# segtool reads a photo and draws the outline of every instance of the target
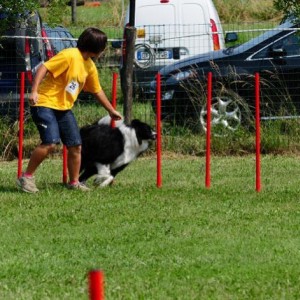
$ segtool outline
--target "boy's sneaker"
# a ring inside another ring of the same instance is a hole
[[[67,185],[68,189],[77,190],[86,191],[90,191],[90,187],[89,189],[84,183],[78,182],[74,184],[69,184]]]
[[[18,186],[19,186],[22,191],[29,193],[37,193],[39,191],[36,186],[35,182],[35,178],[32,176],[33,177],[28,177],[22,176],[18,178],[16,182]]]

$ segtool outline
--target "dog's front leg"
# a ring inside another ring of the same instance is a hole
[[[113,182],[114,177],[111,174],[110,169],[110,165],[105,165],[97,163],[96,162],[97,174],[94,180],[94,185],[97,186],[101,187],[105,187],[109,185]]]

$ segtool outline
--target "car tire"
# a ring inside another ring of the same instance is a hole
[[[211,104],[211,131],[213,135],[221,136],[229,134],[230,132],[234,132],[240,128],[242,124],[247,124],[250,122],[252,113],[250,111],[248,105],[243,98],[239,96],[236,92],[230,89],[222,88],[220,89],[213,89],[213,92]],[[199,120],[200,126],[206,133],[207,129],[207,111],[206,98],[204,104],[201,108],[199,115]]]

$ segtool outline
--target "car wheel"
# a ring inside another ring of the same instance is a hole
[[[225,135],[230,132],[234,132],[241,126],[242,120],[242,110],[246,115],[245,105],[243,100],[238,94],[231,90],[221,90],[217,91],[214,91],[214,94],[212,98],[211,111],[211,129],[213,135]],[[201,107],[200,113],[200,124],[202,128],[206,133],[207,129],[207,108],[206,104]]]

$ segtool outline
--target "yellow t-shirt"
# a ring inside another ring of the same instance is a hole
[[[67,48],[60,52],[44,64],[48,71],[45,77],[38,88],[38,101],[36,106],[42,106],[59,110],[67,110],[72,108],[79,94],[82,90],[93,93],[101,92],[101,87],[99,82],[98,73],[95,64],[91,58],[85,60],[78,48]]]

